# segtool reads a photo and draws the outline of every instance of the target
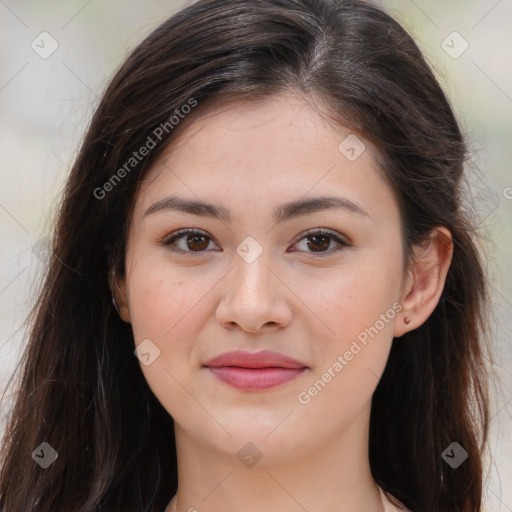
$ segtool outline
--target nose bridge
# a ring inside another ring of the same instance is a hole
[[[237,324],[245,330],[254,332],[265,325],[269,326],[284,325],[290,320],[291,315],[279,281],[274,274],[271,251],[263,248],[259,243],[259,250],[252,240],[248,240],[246,246],[243,241],[237,249],[233,262],[234,270],[230,272],[226,282],[223,295],[217,309],[217,317],[219,322],[225,325]],[[259,255],[254,251],[258,249]]]
[[[256,242],[253,239],[242,242],[237,249],[237,254],[235,255],[234,262],[235,267],[232,278],[234,281],[233,285],[236,289],[237,294],[242,294],[239,298],[254,299],[261,298],[262,294],[269,293],[273,286],[271,282],[273,275],[270,269],[271,265],[269,249],[264,249],[262,245]]]

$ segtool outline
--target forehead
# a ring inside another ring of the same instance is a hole
[[[369,202],[383,200],[383,194],[392,194],[382,177],[377,161],[378,153],[373,145],[351,133],[349,129],[335,123],[322,113],[322,106],[312,100],[293,94],[284,94],[252,101],[236,100],[217,105],[213,103],[198,105],[190,119],[184,118],[174,139],[147,173],[137,193],[134,216],[140,218],[148,206],[171,192],[222,203],[241,202],[246,206],[254,201],[263,205],[266,199],[277,196],[292,200],[309,193],[332,193],[339,190],[353,196],[363,191]]]

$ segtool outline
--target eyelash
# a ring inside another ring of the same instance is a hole
[[[321,229],[311,229],[301,235],[301,238],[296,241],[294,245],[306,238],[310,238],[316,235],[326,236],[338,243],[340,248],[322,252],[313,252],[305,251],[317,257],[321,257],[329,255],[345,247],[350,247],[351,245],[339,237],[336,233],[329,230]],[[163,240],[161,242],[164,246],[169,247],[178,240],[185,237],[185,235],[201,235],[207,238],[211,241],[214,241],[206,232],[195,229],[182,229],[173,233]],[[174,248],[169,249],[174,252],[190,255],[197,257],[202,256],[206,251],[191,251]]]

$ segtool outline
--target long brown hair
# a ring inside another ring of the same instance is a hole
[[[316,95],[334,120],[375,144],[381,156],[381,169],[395,194],[401,211],[404,250],[409,259],[413,244],[423,241],[435,226],[446,226],[453,236],[453,257],[443,294],[434,312],[422,326],[394,341],[388,363],[374,395],[370,423],[369,463],[376,482],[415,512],[480,512],[482,500],[482,462],[488,426],[487,373],[485,365],[487,284],[472,219],[464,212],[462,190],[467,147],[451,107],[422,54],[407,32],[383,10],[361,0],[200,0],[167,19],[133,51],[112,79],[96,110],[66,184],[51,244],[51,256],[38,299],[28,320],[30,337],[21,362],[16,398],[5,434],[0,479],[0,505],[8,512],[162,511],[178,488],[173,421],[149,389],[134,353],[133,330],[118,317],[111,299],[112,271],[123,276],[127,224],[138,184],[163,149],[177,136],[170,119],[186,111],[183,106],[228,98],[250,99],[292,90]],[[456,470],[446,463],[441,453],[456,441],[469,456]],[[59,454],[46,470],[34,461],[32,454],[45,441]],[[134,151],[148,144],[149,137],[154,143],[145,157],[132,161]]]

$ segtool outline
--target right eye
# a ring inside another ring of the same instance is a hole
[[[169,237],[162,241],[163,245],[170,247],[171,251],[194,254],[195,253],[200,253],[204,252],[212,241],[211,237],[209,235],[202,231],[194,229],[182,229],[173,233]],[[181,246],[180,248],[176,242],[181,242]]]

